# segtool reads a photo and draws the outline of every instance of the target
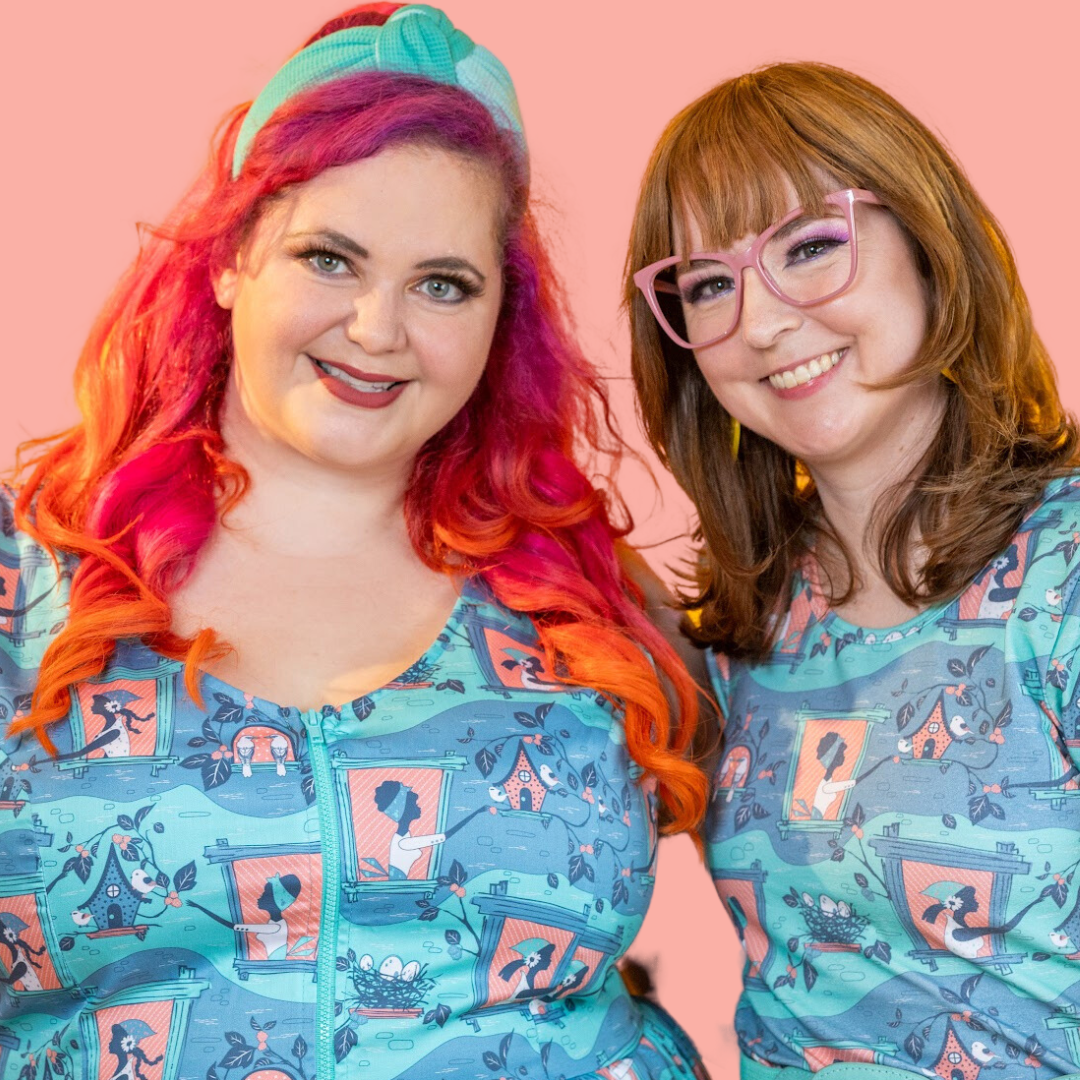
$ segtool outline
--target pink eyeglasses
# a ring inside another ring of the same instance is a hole
[[[636,272],[632,277],[666,335],[680,347],[699,350],[730,337],[738,325],[742,304],[744,269],[754,266],[767,288],[778,298],[799,308],[825,302],[845,291],[855,279],[858,262],[854,206],[859,202],[880,205],[882,201],[870,191],[850,188],[827,194],[822,201],[835,212],[810,217],[799,207],[765,230],[742,252],[700,252],[672,256],[653,263]]]

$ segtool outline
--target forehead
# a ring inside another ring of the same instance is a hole
[[[254,242],[272,240],[294,232],[332,230],[345,234],[370,251],[372,257],[397,254],[427,258],[435,254],[463,254],[466,247],[473,258],[481,257],[499,234],[503,201],[500,179],[491,165],[466,155],[435,147],[408,145],[389,148],[374,156],[326,170],[310,180],[287,190],[269,205],[256,225]]]
[[[715,161],[701,160],[696,169],[672,177],[670,223],[674,254],[698,250],[735,250],[745,248],[755,237],[800,206],[810,213],[820,213],[825,209],[824,196],[845,186],[818,166],[801,162],[787,172],[774,163],[755,171],[745,167],[729,168]]]

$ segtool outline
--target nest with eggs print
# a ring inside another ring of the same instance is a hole
[[[824,951],[858,951],[860,938],[869,922],[868,918],[860,915],[843,900],[838,902],[823,893],[817,901],[808,893],[795,894],[793,889],[789,895],[794,895],[800,912],[805,921],[814,945]]]
[[[350,977],[356,994],[356,1011],[376,1010],[381,1014],[419,1011],[427,994],[434,985],[434,980],[427,977],[427,965],[414,961],[405,964],[396,956],[388,956],[377,968],[371,956],[366,954],[348,964]]]

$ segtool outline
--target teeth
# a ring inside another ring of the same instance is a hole
[[[805,384],[829,371],[838,363],[846,350],[841,349],[813,359],[792,369],[769,376],[769,382],[775,389],[788,389]]]
[[[330,364],[320,361],[316,361],[317,366],[326,373],[352,387],[363,392],[373,393],[384,392],[396,385],[396,381],[382,382],[371,382],[359,379]]]

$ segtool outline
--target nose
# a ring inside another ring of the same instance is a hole
[[[783,332],[797,328],[803,319],[800,310],[774,294],[766,285],[756,268],[747,267],[743,270],[742,283],[742,293],[739,332],[743,340],[752,347],[762,349],[770,347]]]
[[[375,355],[393,352],[404,348],[407,338],[401,298],[394,289],[372,285],[356,295],[352,300],[353,307],[346,330],[348,338],[361,347],[366,354]]]

